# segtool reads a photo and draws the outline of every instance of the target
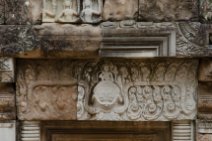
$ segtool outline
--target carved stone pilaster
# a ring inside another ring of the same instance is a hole
[[[195,136],[194,132],[194,128],[193,121],[174,121],[172,124],[172,141],[194,141],[194,136]]]
[[[197,141],[212,141],[212,121],[210,120],[197,120]]]
[[[14,120],[16,118],[15,101],[15,93],[12,87],[12,86],[4,84],[0,84],[0,121],[3,120]]]
[[[20,137],[20,141],[40,141],[40,123],[36,121],[23,121],[21,122]]]
[[[8,82],[6,83],[10,82],[14,82],[14,72],[15,74],[14,69],[14,62],[12,58],[0,58],[0,82]]]

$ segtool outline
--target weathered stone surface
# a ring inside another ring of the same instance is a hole
[[[16,123],[14,122],[0,122],[0,140],[3,141],[16,141]]]
[[[54,1],[50,1],[44,0],[43,3],[44,7],[43,16],[43,22],[55,22],[70,23],[74,23],[79,21],[80,4],[80,0],[68,0]]]
[[[198,104],[198,118],[203,119],[212,119],[212,96],[211,94],[212,82],[210,83],[206,82],[208,83],[203,82],[205,83],[201,82],[203,83],[199,83],[199,89],[198,87],[199,91]]]
[[[15,74],[14,65],[15,67],[14,60],[11,58],[6,58],[2,57],[1,59],[0,57],[0,82],[5,82],[3,83],[7,82],[6,83],[10,82],[14,82],[14,72]]]
[[[76,119],[76,111],[77,89],[77,80],[73,76],[75,71],[73,66],[75,62],[58,60],[59,61],[49,60],[45,61],[45,60],[41,61],[29,60],[20,60],[17,64],[18,68],[17,77],[17,96],[18,118],[21,120],[72,120]]]
[[[0,121],[3,120],[12,120],[16,118],[15,100],[15,93],[13,89],[10,85],[2,84],[0,86]]]
[[[138,14],[138,0],[105,0],[103,12],[103,17],[104,21],[111,20],[116,21],[123,20],[136,19]]]
[[[5,16],[4,18],[5,10],[4,12],[5,5],[4,0],[0,0],[0,24],[4,24],[4,23],[5,18],[4,20]]]
[[[21,25],[32,24],[36,24],[41,22],[41,18],[42,6],[41,0],[5,0],[5,23],[9,25]]]
[[[197,120],[197,141],[212,141],[212,122],[211,120],[207,120],[207,119],[205,120]]]
[[[209,21],[212,20],[212,4],[211,0],[201,0],[199,1],[200,3],[200,12],[201,20],[205,21]]]
[[[187,1],[181,0],[155,0],[151,1],[145,0],[139,0],[139,19],[142,21],[164,21],[183,20],[198,20],[198,2],[195,0],[185,0]]]
[[[78,101],[77,105],[78,111],[77,115],[79,120],[130,120],[149,121],[151,120],[164,121],[186,119],[194,119],[196,114],[196,102],[195,97],[197,84],[196,75],[196,71],[198,63],[196,60],[186,60],[188,61],[177,60],[165,61],[167,60],[159,61],[152,60],[144,61],[123,61],[119,60],[113,61],[90,62],[80,62],[80,67],[78,72],[80,83],[78,87]]]
[[[116,51],[120,51],[121,54],[126,54],[131,51],[130,57],[165,56],[196,57],[206,57],[212,55],[212,50],[208,46],[208,36],[206,31],[211,30],[210,25],[202,25],[197,22],[192,22],[188,23],[184,22],[170,23],[136,22],[132,20],[126,20],[128,21],[116,22],[107,22],[97,25],[81,24],[83,25],[64,24],[48,23],[40,25],[28,26],[0,26],[0,35],[1,41],[0,45],[1,55],[29,58],[50,57],[57,57],[61,58],[68,57],[92,58],[102,56],[101,51],[105,51],[108,45],[113,48],[111,49],[113,57],[120,57]],[[140,51],[138,56],[138,52],[134,52],[134,56],[132,52],[136,48]],[[123,45],[124,45],[128,48],[123,52]]]
[[[41,141],[96,141],[102,140],[107,141],[130,141],[134,140],[141,141],[171,141],[171,131],[169,122],[121,122],[115,121],[117,122],[105,121],[106,122],[100,121],[76,121],[62,121],[64,122],[58,121],[54,121],[50,122],[48,121],[44,121],[42,122],[41,123],[41,131],[43,131],[41,134],[42,138]]]
[[[80,16],[81,20],[85,23],[96,23],[101,21],[102,19],[103,4],[103,0],[93,0],[95,1],[89,0],[83,0],[83,10],[81,12]]]
[[[212,134],[197,134],[197,141],[212,141]]]
[[[201,61],[199,71],[199,80],[202,81],[212,81],[212,59],[205,59]]]
[[[133,20],[125,20],[127,21],[122,21],[118,23],[114,22],[106,22],[101,24],[103,38],[99,53],[100,57],[122,57],[129,58],[127,57],[134,58],[144,57],[167,56],[175,56],[176,54],[176,28],[174,24],[170,23],[145,23],[141,22],[137,23]]]
[[[14,25],[6,26],[1,25],[3,26],[0,26],[0,37],[1,41],[0,45],[1,55],[6,56],[15,56],[19,54],[22,55],[29,51],[31,51],[35,49],[36,42],[36,39],[31,29],[31,26],[16,26]]]

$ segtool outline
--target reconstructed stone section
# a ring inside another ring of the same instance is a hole
[[[194,119],[196,114],[196,89],[197,85],[196,72],[198,61],[196,60],[189,60],[185,61],[181,60],[165,60],[161,61],[151,60],[146,61],[132,60],[106,60],[108,61],[93,62],[89,61],[79,63],[81,67],[78,72],[80,81],[78,88],[77,118],[80,120],[120,120],[151,121],[149,120],[165,121],[185,119]]]
[[[145,0],[139,0],[139,19],[142,21],[163,21],[182,20],[198,20],[198,2],[195,0],[185,0],[187,1],[181,0],[155,0],[151,1]]]
[[[41,61],[31,60],[20,60],[17,64],[18,68],[17,77],[17,96],[18,118],[21,120],[72,120],[76,119],[76,113],[77,91],[77,80],[73,77],[76,72],[73,66],[75,62],[58,60],[59,61],[49,60],[45,61],[45,60]]]
[[[0,84],[0,121],[5,120],[12,120],[16,119],[16,115],[15,100],[15,92],[12,86],[8,84]]]
[[[10,122],[6,121],[8,122],[0,122],[0,140],[3,141],[16,141],[16,123],[14,121]]]
[[[138,0],[105,0],[104,6],[103,17],[104,21],[108,21],[106,20],[112,21],[110,20],[117,21],[122,20],[137,19],[138,13]]]

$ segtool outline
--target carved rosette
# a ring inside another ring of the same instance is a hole
[[[82,120],[86,119],[95,120],[136,120],[143,121],[156,120],[163,121],[187,119],[194,119],[196,114],[196,89],[197,85],[196,74],[196,69],[198,62],[194,60],[184,61],[159,61],[155,62],[151,61],[136,61],[130,60],[122,62],[123,61],[109,61],[89,62],[81,64],[82,68],[80,74],[80,83],[78,95],[78,119]]]

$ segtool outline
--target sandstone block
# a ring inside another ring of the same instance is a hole
[[[5,21],[4,17],[5,18],[4,16],[5,12],[4,7],[5,9],[5,1],[4,0],[0,0],[0,24],[4,24],[4,19]]]
[[[139,19],[142,21],[165,21],[184,20],[198,20],[198,3],[197,1],[189,0],[183,1],[185,0],[155,0],[151,1],[145,0],[139,0]]]
[[[32,60],[19,60],[17,66],[18,66],[17,83],[17,96],[18,118],[21,120],[72,120],[76,119],[76,115],[77,85],[77,79],[72,75],[76,73],[73,67],[74,62],[58,60],[59,61],[49,60],[43,60],[38,61]]]
[[[203,59],[200,64],[199,71],[199,80],[202,81],[212,81],[212,60],[210,59]]]
[[[103,12],[103,18],[105,21],[108,20],[118,21],[121,20],[135,19],[137,18],[138,10],[138,0],[105,0],[105,2]]]

